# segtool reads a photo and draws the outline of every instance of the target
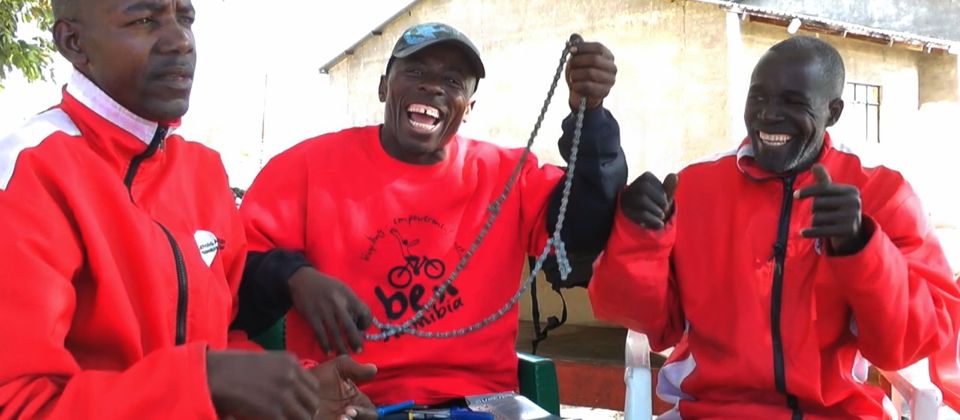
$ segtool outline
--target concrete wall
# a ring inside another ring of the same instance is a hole
[[[923,55],[918,62],[919,86],[919,102],[921,106],[928,103],[943,102],[960,102],[960,85],[958,85],[958,74],[957,57],[952,55]]]
[[[477,106],[461,133],[503,145],[522,147],[535,121],[565,40],[575,31],[586,39],[603,41],[614,53],[619,70],[616,86],[605,104],[619,119],[632,179],[647,169],[661,176],[699,158],[736,147],[744,135],[742,111],[750,73],[757,60],[769,46],[789,36],[783,27],[745,21],[717,7],[692,1],[638,0],[576,0],[560,2],[545,0],[514,1],[504,0],[425,0],[385,28],[382,36],[372,38],[330,71],[331,84],[341,97],[332,99],[345,105],[342,117],[354,124],[379,124],[384,107],[377,100],[376,87],[394,42],[404,28],[419,22],[443,21],[468,34],[481,51],[488,72],[475,97]],[[909,145],[918,118],[920,98],[950,98],[942,93],[943,88],[956,90],[956,56],[933,57],[899,48],[824,35],[845,57],[849,79],[883,85],[884,93],[881,119],[884,145]],[[567,91],[561,83],[534,149],[543,162],[561,163],[554,142],[560,132],[558,124],[568,111],[564,105]],[[571,323],[595,324],[583,289],[567,292]],[[559,314],[559,299],[548,289],[543,292],[543,314]],[[529,302],[523,301],[522,317],[529,320]],[[847,129],[842,123],[833,130],[839,138]],[[921,83],[918,76],[932,73],[938,75]]]

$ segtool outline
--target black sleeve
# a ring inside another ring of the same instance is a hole
[[[302,253],[278,249],[265,252],[248,252],[238,295],[239,299],[239,308],[238,313],[230,328],[246,331],[249,336],[254,337],[266,331],[288,312],[292,304],[287,281],[299,268],[310,265]]]
[[[566,245],[567,252],[573,256],[598,255],[604,248],[612,228],[618,195],[627,183],[627,166],[625,156],[620,144],[620,136],[618,123],[609,111],[602,107],[585,112],[578,154],[566,216],[561,236]],[[561,155],[568,163],[570,158],[576,118],[572,112],[562,123],[563,133],[558,143]],[[558,216],[563,189],[562,179],[551,196],[547,219],[547,232],[553,234]]]

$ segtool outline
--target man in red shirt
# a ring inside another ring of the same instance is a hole
[[[5,345],[0,360],[0,418],[116,419],[212,419],[231,416],[284,419],[336,418],[351,401],[340,393],[345,379],[368,380],[376,369],[343,358],[308,372],[290,353],[260,351],[239,332],[228,335],[247,249],[243,228],[218,154],[173,133],[188,107],[196,56],[191,28],[195,14],[190,0],[54,0],[54,39],[61,54],[75,66],[75,73],[64,89],[62,103],[38,115],[0,142],[0,261],[0,339]]]
[[[899,173],[883,166],[869,166],[847,149],[834,143],[825,130],[837,121],[843,109],[844,66],[837,50],[817,38],[795,37],[771,47],[754,68],[744,113],[748,136],[738,149],[686,167],[678,176],[669,174],[663,183],[647,172],[626,188],[607,249],[597,265],[589,290],[596,316],[647,334],[655,351],[677,346],[660,372],[657,394],[677,407],[662,417],[761,418],[879,418],[885,416],[883,390],[866,384],[868,361],[885,370],[896,370],[916,362],[950,343],[956,332],[960,295],[940,246],[914,192]]]
[[[515,306],[502,318],[467,336],[436,341],[403,334],[383,341],[362,342],[361,331],[369,326],[371,314],[386,323],[401,324],[418,312],[453,271],[480,232],[489,210],[520,160],[523,149],[510,149],[460,136],[458,130],[474,105],[472,96],[485,72],[478,50],[468,38],[447,24],[427,23],[407,28],[396,44],[379,86],[379,96],[386,108],[382,125],[352,128],[306,140],[269,161],[248,191],[241,207],[251,248],[241,293],[241,323],[254,330],[265,328],[291,307],[286,330],[287,348],[304,357],[321,358],[331,350],[346,354],[348,344],[358,359],[378,365],[378,379],[361,387],[378,404],[412,399],[421,404],[436,404],[470,395],[517,389],[517,360],[514,348],[519,316]],[[539,164],[532,155],[521,168],[520,176],[485,239],[440,301],[414,326],[421,332],[441,332],[467,327],[498,311],[516,293],[527,255],[539,255],[552,232],[562,192],[563,168]],[[599,253],[608,237],[618,191],[626,184],[626,167],[615,119],[601,104],[615,81],[616,68],[611,52],[601,44],[584,42],[575,46],[566,71],[571,109],[585,96],[587,110],[563,237],[571,254]],[[569,157],[574,121],[573,115],[563,122],[562,154]]]

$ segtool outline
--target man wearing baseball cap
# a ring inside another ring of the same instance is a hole
[[[445,42],[458,46],[466,56],[475,71],[478,79],[485,77],[485,69],[476,46],[465,36],[454,28],[441,23],[427,23],[414,26],[405,31],[395,44],[392,54],[388,61],[385,74],[389,74],[391,66],[396,59],[409,57],[430,46]]]
[[[286,347],[302,357],[321,360],[333,353],[356,353],[356,360],[378,364],[378,381],[360,387],[375,403],[386,404],[413,399],[420,404],[440,404],[465,396],[517,389],[517,360],[513,346],[518,332],[518,310],[514,307],[504,317],[471,334],[442,341],[403,335],[382,341],[363,341],[363,331],[371,326],[371,317],[398,325],[420,310],[449,276],[480,233],[493,203],[519,162],[523,149],[510,149],[457,135],[474,105],[473,95],[486,72],[477,48],[465,35],[443,23],[425,23],[408,28],[398,40],[379,83],[379,100],[385,104],[383,124],[349,129],[308,139],[269,161],[249,190],[241,207],[250,246],[241,298],[239,324],[253,334],[263,330],[289,310],[286,327]],[[469,326],[498,311],[517,291],[527,255],[539,255],[553,231],[561,196],[564,168],[539,164],[531,155],[482,244],[444,295],[415,326],[419,331],[448,331]],[[626,182],[626,163],[620,146],[618,123],[601,104],[615,82],[616,67],[611,52],[600,43],[582,42],[574,46],[566,72],[571,110],[585,97],[587,108],[563,238],[570,254],[599,253],[610,233],[617,195]],[[563,121],[559,146],[562,156],[569,158],[575,122],[573,113]]]

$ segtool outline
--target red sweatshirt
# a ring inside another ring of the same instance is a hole
[[[458,137],[448,145],[448,158],[435,165],[411,165],[388,156],[379,143],[378,126],[345,130],[306,141],[274,158],[260,173],[241,204],[252,252],[280,248],[303,251],[307,259],[320,271],[345,282],[368,305],[376,319],[398,324],[412,317],[453,270],[487,218],[487,207],[500,192],[523,151]],[[459,339],[429,340],[406,335],[383,342],[367,342],[356,360],[378,365],[377,380],[360,387],[378,404],[410,399],[429,404],[469,395],[517,389],[517,360],[514,348],[518,325],[516,306],[496,323]],[[470,325],[499,310],[517,291],[526,255],[541,251],[547,238],[545,220],[548,199],[564,172],[558,166],[539,166],[531,154],[516,185],[483,244],[440,303],[417,326],[423,331],[446,331]],[[303,358],[324,359],[312,329],[299,314],[291,310],[287,323],[287,348]]]
[[[126,419],[131,418],[216,418],[204,370],[206,350],[227,348],[229,326],[246,250],[242,227],[219,155],[201,145],[185,141],[166,127],[142,119],[121,107],[78,72],[67,86],[61,104],[39,115],[0,144],[0,245],[0,264],[5,270],[0,282],[0,342],[6,344],[0,362],[0,418]],[[236,345],[250,345],[239,336]]]
[[[663,231],[646,230],[619,213],[607,250],[597,266],[589,291],[596,316],[647,334],[654,350],[677,346],[660,373],[657,393],[664,401],[675,403],[683,418],[713,417],[744,418],[788,418],[801,412],[805,418],[882,417],[883,391],[865,384],[868,361],[888,371],[904,367],[945,346],[954,335],[960,294],[939,244],[912,189],[899,173],[883,167],[865,168],[857,156],[833,147],[828,135],[819,163],[826,167],[834,182],[857,186],[862,196],[863,226],[870,238],[864,249],[852,256],[829,256],[821,240],[802,238],[800,232],[811,225],[813,199],[793,200],[792,192],[815,183],[810,170],[791,178],[774,178],[757,167],[748,142],[737,152],[685,168],[679,175],[675,214]]]

